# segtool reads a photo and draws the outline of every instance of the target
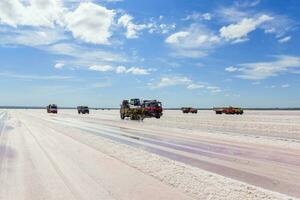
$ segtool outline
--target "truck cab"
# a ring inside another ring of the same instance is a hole
[[[142,106],[144,110],[146,116],[149,117],[154,117],[158,119],[162,116],[163,113],[161,112],[163,111],[162,107],[162,103],[156,100],[144,100]]]
[[[57,114],[58,110],[57,105],[55,104],[49,104],[47,107],[47,113],[50,113]]]
[[[88,106],[78,106],[77,108],[78,114],[89,114],[89,110]]]

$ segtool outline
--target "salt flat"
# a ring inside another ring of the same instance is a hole
[[[300,111],[248,111],[242,116],[216,115],[211,111],[201,111],[196,115],[191,114],[185,115],[178,111],[165,111],[162,119],[146,119],[142,122],[119,119],[118,111],[91,111],[91,115],[78,115],[75,110],[59,110],[59,115],[48,115],[45,110],[0,110],[0,199],[146,199],[295,199],[300,196]]]

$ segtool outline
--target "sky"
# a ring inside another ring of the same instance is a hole
[[[203,107],[224,106],[259,107],[300,107],[300,39],[299,35],[300,1],[296,0],[236,0],[232,1],[224,0],[146,0],[140,1],[125,0],[0,0],[0,106],[44,106],[53,102],[60,106],[87,105],[93,107],[118,107],[122,99],[139,98],[161,100],[164,107],[179,107],[186,106]]]

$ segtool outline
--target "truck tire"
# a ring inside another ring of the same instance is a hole
[[[123,121],[125,119],[125,115],[121,113],[120,116],[120,117]]]

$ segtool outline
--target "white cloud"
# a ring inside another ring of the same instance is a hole
[[[252,7],[250,4],[255,5],[257,1],[241,1],[240,3],[235,5],[236,6],[228,7],[222,7],[218,9],[217,10],[215,14],[216,16],[220,18],[221,21],[225,23],[229,23],[238,24],[245,19],[258,19],[262,16],[265,15],[270,17],[273,19],[264,22],[258,26],[259,28],[263,29],[265,33],[271,34],[275,34],[276,38],[283,37],[287,34],[286,33],[293,29],[293,28],[297,26],[297,22],[284,15],[279,15],[274,13],[268,12],[258,12],[253,9],[245,9],[245,7]]]
[[[100,44],[109,44],[108,40],[112,34],[110,31],[111,25],[112,25],[115,13],[114,11],[93,3],[88,2],[86,3],[81,3],[75,11],[67,13],[65,17],[65,21],[67,29],[71,31],[74,37],[82,40],[89,43]]]
[[[179,48],[174,51],[175,52],[170,53],[170,55],[174,57],[187,58],[200,58],[206,56],[207,56],[207,52],[205,51],[197,50],[183,49],[179,49]]]
[[[288,84],[284,84],[280,86],[283,88],[287,88],[291,86]]]
[[[254,81],[256,82],[252,82],[252,85],[260,85],[262,83],[259,81]]]
[[[233,66],[232,66],[225,68],[225,71],[230,72],[235,72],[239,70],[239,69]]]
[[[61,41],[61,40],[65,39],[65,36],[64,36],[62,31],[42,28],[35,28],[37,29],[27,30],[18,30],[10,29],[6,31],[6,34],[0,36],[0,44],[13,45],[23,45],[35,47],[37,46],[48,45]]]
[[[30,80],[65,80],[73,78],[70,76],[64,76],[52,75],[46,76],[31,74],[18,74],[10,72],[0,72],[0,76],[4,77],[17,79]]]
[[[239,40],[247,38],[248,34],[253,31],[257,29],[257,27],[258,27],[265,22],[272,20],[274,18],[267,15],[261,15],[260,17],[256,18],[245,18],[239,22],[235,24],[231,24],[227,26],[223,26],[220,30],[220,36],[226,39],[227,40]]]
[[[176,24],[175,23],[171,24],[167,24],[163,23],[159,24],[153,21],[152,22],[147,24],[147,28],[149,29],[149,33],[157,33],[166,34],[175,29],[176,28]]]
[[[120,2],[123,2],[125,0],[103,0],[110,3]]]
[[[208,91],[213,94],[222,92],[221,88],[216,86],[209,85],[208,83],[198,82],[195,83],[193,80],[185,76],[164,76],[166,77],[162,77],[158,82],[148,84],[149,87],[154,89],[161,88],[169,87],[174,86],[184,86],[185,88],[189,90],[204,89]]]
[[[206,56],[208,51],[221,43],[221,41],[219,37],[215,35],[205,27],[199,25],[193,24],[187,29],[186,30],[177,32],[173,34],[166,38],[165,42],[173,47],[175,51],[170,55],[176,56],[187,57],[194,58]]]
[[[95,66],[90,66],[89,69],[90,70],[96,71],[103,72],[113,71],[114,69],[112,66],[108,65],[93,65]]]
[[[192,83],[193,84],[189,84],[187,87],[187,89],[198,89],[205,88],[205,85]]]
[[[141,68],[136,67],[132,67],[130,68],[125,72],[128,73],[132,73],[134,75],[148,75],[150,73],[149,70]]]
[[[192,83],[192,80],[186,77],[176,76],[172,76],[174,77],[162,77],[159,82],[155,84],[151,84],[151,87],[154,88],[160,88],[172,86],[181,85],[187,85]]]
[[[273,89],[277,87],[275,85],[271,85],[269,86],[265,86],[266,89]]]
[[[238,65],[239,69],[237,70],[240,74],[236,76],[243,79],[256,80],[260,80],[280,75],[282,73],[295,73],[298,71],[294,71],[300,68],[300,57],[281,55],[280,56],[276,56],[274,61],[265,62],[247,63]]]
[[[117,73],[118,74],[124,74],[141,75],[146,75],[150,74],[150,69],[141,68],[139,67],[133,67],[127,68],[124,66],[119,66],[115,67],[108,65],[95,65],[88,68],[90,70],[102,72],[106,72],[113,71]]]
[[[122,66],[118,66],[116,69],[116,73],[121,74],[122,73],[126,73],[126,69],[127,71],[126,67]]]
[[[235,4],[237,7],[245,8],[254,7],[258,5],[261,1],[262,0],[243,0],[241,1],[236,1]]]
[[[291,36],[287,36],[287,37],[282,38],[277,41],[280,43],[285,43],[291,40]]]
[[[126,28],[126,38],[130,39],[137,38],[139,33],[138,32],[148,27],[144,24],[135,24],[132,22],[133,18],[131,15],[125,14],[119,18],[117,23],[125,28]]]
[[[186,31],[182,31],[175,33],[171,35],[165,40],[167,42],[165,43],[174,44],[178,44],[180,41],[181,40],[185,38],[190,35],[190,33]]]
[[[62,43],[53,45],[45,48],[45,50],[48,51],[53,54],[67,56],[65,63],[66,64],[81,66],[83,67],[97,65],[100,63],[110,63],[123,62],[127,62],[127,60],[126,56],[112,52],[94,48],[90,48],[84,47],[70,43]]]
[[[128,74],[129,72],[129,74],[138,75],[146,75],[150,74],[150,71],[152,70],[143,68],[135,67],[131,67],[127,69],[127,68],[123,66],[119,66],[115,69],[116,73],[120,74],[124,73]]]
[[[18,0],[0,0],[0,22],[7,25],[15,27],[19,25],[30,26],[38,26],[53,27],[55,22],[59,22],[63,11],[63,6],[61,0],[32,0],[28,1]]]
[[[202,26],[194,24],[189,28],[187,30],[178,32],[171,35],[165,40],[165,42],[174,46],[182,48],[191,48],[189,49],[196,48],[208,48],[217,44],[221,41],[219,37],[215,35],[206,28]]]
[[[62,67],[66,64],[62,63],[56,63],[54,66],[54,68],[59,69],[64,68]]]
[[[109,40],[112,34],[110,30],[114,22],[115,11],[91,2],[72,2],[70,8],[64,7],[62,0],[2,0],[0,3],[0,24],[3,24],[15,27],[20,26],[27,26],[25,30],[28,32],[32,31],[34,33],[30,28],[36,29],[43,27],[52,28],[53,31],[60,28],[66,31],[70,31],[75,39],[78,39],[88,43],[97,44],[109,44]],[[74,11],[69,10],[75,6],[77,6]]]
[[[212,93],[214,94],[222,92],[221,88],[217,86],[207,86],[206,89],[207,89]]]
[[[208,21],[212,19],[212,17],[211,13],[193,13],[189,15],[188,15],[183,19],[181,20],[185,21],[192,20],[196,21],[201,20],[206,20]]]

